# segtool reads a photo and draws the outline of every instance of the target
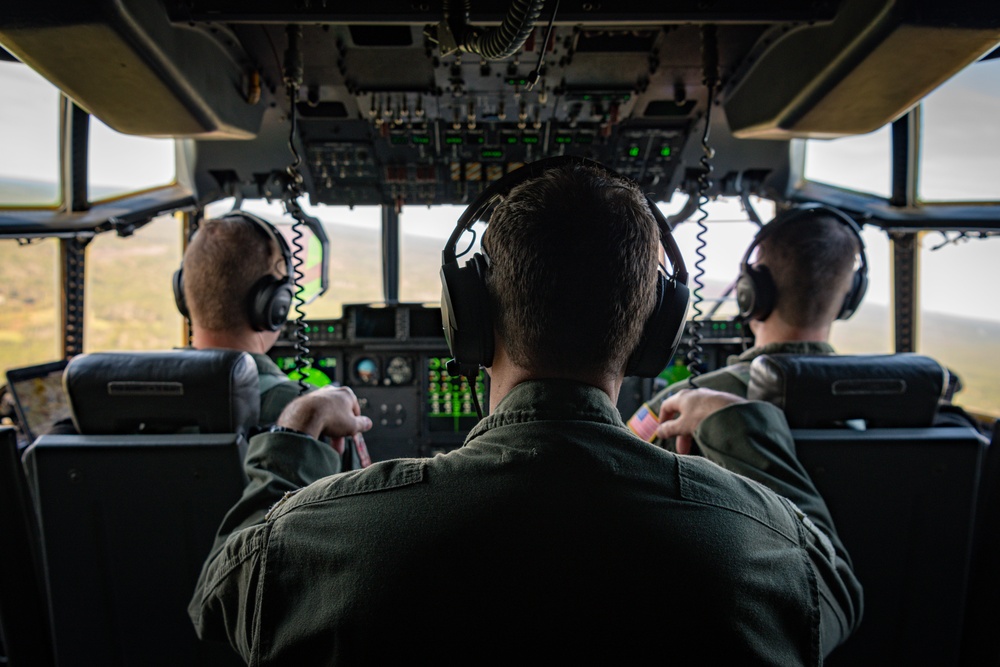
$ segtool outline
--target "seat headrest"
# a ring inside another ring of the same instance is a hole
[[[868,427],[926,427],[932,424],[939,403],[948,385],[949,372],[936,361],[926,356],[905,353],[885,355],[807,355],[783,354],[761,355],[751,362],[748,398],[772,403],[782,409],[791,428],[820,428],[840,425],[849,420],[864,419]]]
[[[113,434],[198,432],[207,433],[239,433],[244,435],[258,422],[260,407],[259,379],[253,358],[247,352],[217,349],[201,350],[184,349],[180,350],[132,352],[103,352],[80,355],[70,361],[64,375],[65,388],[70,401],[74,423],[80,434]]]

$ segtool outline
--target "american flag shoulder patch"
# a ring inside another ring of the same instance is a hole
[[[655,433],[659,423],[658,415],[651,409],[649,405],[644,403],[627,422],[628,427],[636,436],[650,443],[655,437]]]

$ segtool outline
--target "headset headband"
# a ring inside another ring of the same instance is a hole
[[[293,280],[294,274],[293,256],[290,247],[284,237],[275,226],[257,215],[240,210],[233,210],[219,217],[219,219],[242,219],[251,222],[255,228],[259,230],[278,247],[286,267],[286,272],[285,276],[289,281]]]
[[[248,223],[268,240],[268,257],[273,251],[273,243],[278,246],[285,264],[285,275],[280,277],[274,276],[269,265],[266,274],[262,275],[249,290],[246,303],[248,322],[255,331],[278,331],[286,320],[295,295],[294,268],[293,256],[289,246],[279,231],[271,224],[258,216],[237,210],[221,215],[219,220],[238,220],[244,223]],[[175,304],[179,312],[185,317],[190,319],[184,287],[184,262],[182,258],[181,266],[174,273],[172,283]]]
[[[864,242],[860,227],[854,219],[841,210],[822,204],[813,202],[799,205],[793,210],[777,216],[759,230],[743,256],[742,265],[748,267],[753,251],[764,241],[775,233],[777,228],[783,226],[793,220],[809,215],[828,215],[837,219],[851,229],[859,245],[859,252],[861,263],[856,272],[867,274],[867,262]]]
[[[629,180],[594,161],[572,156],[562,156],[536,161],[508,174],[485,189],[461,215],[442,253],[442,316],[446,341],[460,371],[469,378],[481,366],[491,366],[494,352],[493,326],[489,310],[489,297],[486,285],[491,264],[484,252],[474,253],[464,266],[459,266],[456,248],[459,238],[487,213],[500,199],[520,184],[541,176],[548,170],[578,165],[589,166],[611,178]],[[656,283],[653,309],[645,323],[637,346],[631,353],[624,370],[627,375],[654,377],[668,364],[681,338],[689,299],[687,270],[666,219],[652,201],[646,196],[647,206],[660,231],[661,246],[671,266],[672,276],[663,265],[656,273]]]
[[[778,291],[772,274],[767,265],[751,266],[751,259],[755,250],[787,225],[806,216],[827,216],[834,219],[849,229],[857,242],[861,265],[853,270],[851,284],[835,319],[849,319],[858,308],[866,292],[868,283],[865,246],[860,227],[855,220],[842,211],[825,205],[809,203],[781,213],[759,230],[745,252],[740,267],[740,274],[736,284],[736,297],[740,317],[747,319],[765,320],[773,311],[778,299]]]
[[[606,174],[610,177],[631,182],[631,180],[590,159],[574,156],[556,156],[529,163],[515,170],[493,183],[476,198],[465,210],[460,217],[442,252],[442,265],[457,263],[456,249],[461,236],[480,220],[487,221],[484,216],[505,196],[518,185],[541,176],[545,171],[571,165],[589,166]],[[687,284],[688,273],[682,256],[665,217],[652,200],[646,195],[647,204],[660,232],[660,240],[673,271],[672,278],[679,283]]]

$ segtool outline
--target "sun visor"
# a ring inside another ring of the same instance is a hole
[[[960,3],[939,3],[860,0],[846,0],[832,23],[777,27],[760,41],[758,51],[744,70],[737,72],[724,96],[724,107],[733,135],[738,138],[782,139],[801,138],[833,138],[872,132],[904,114],[924,96],[1000,42],[1000,3],[985,4],[974,12]]]
[[[70,5],[56,0],[39,0],[29,3],[15,3],[0,14],[0,45],[70,96],[77,104],[120,133],[156,137],[186,137],[232,139],[250,139],[257,135],[265,105],[259,102],[259,89],[254,68],[239,50],[238,41],[219,29],[214,32],[171,24],[161,3],[138,0],[116,2],[105,0]]]

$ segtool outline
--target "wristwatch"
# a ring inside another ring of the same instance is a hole
[[[277,424],[273,424],[268,431],[270,433],[287,433],[305,436],[310,438],[309,434],[303,432],[295,429]]]

